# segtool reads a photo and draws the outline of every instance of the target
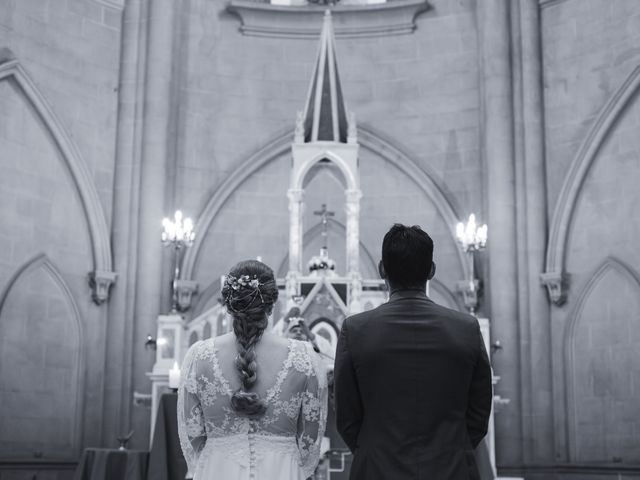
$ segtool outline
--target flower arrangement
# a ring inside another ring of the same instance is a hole
[[[319,256],[315,256],[310,259],[307,266],[310,272],[326,270],[330,271],[334,271],[336,266],[334,261],[327,257]]]

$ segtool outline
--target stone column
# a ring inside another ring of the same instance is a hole
[[[138,230],[137,275],[135,280],[136,298],[134,317],[126,320],[135,322],[133,357],[133,385],[137,392],[150,393],[151,385],[146,373],[151,370],[154,359],[143,347],[147,333],[156,331],[156,321],[163,308],[161,302],[163,289],[169,289],[170,279],[163,277],[163,248],[160,239],[162,218],[166,215],[165,197],[167,190],[167,170],[171,157],[169,129],[172,112],[172,78],[175,2],[171,0],[154,0],[149,2],[147,19],[148,29],[147,57],[144,96],[144,116],[142,130],[142,165],[140,187],[140,214],[138,220]],[[150,410],[136,407],[133,411],[132,427],[137,433],[137,448],[149,445],[142,433],[150,431]]]
[[[288,189],[288,195],[289,201],[290,223],[289,252],[289,272],[295,272],[302,273],[303,234],[304,193],[304,190],[292,189]]]
[[[146,10],[144,0],[133,0],[126,2],[123,13],[121,41],[120,73],[118,93],[118,110],[113,205],[112,242],[113,248],[114,268],[120,279],[112,288],[106,338],[106,357],[104,375],[104,411],[102,415],[102,446],[117,446],[116,437],[129,431],[130,425],[133,389],[132,384],[132,357],[135,346],[133,340],[138,233],[136,227],[139,211],[140,155],[142,104],[141,84],[144,78],[146,32],[142,21]]]
[[[519,351],[518,304],[514,172],[513,114],[510,45],[510,0],[484,0],[477,3],[478,13],[481,66],[483,146],[483,158],[486,173],[485,184],[489,232],[488,253],[488,293],[494,337],[502,342],[504,349],[494,357],[494,371],[501,379],[497,393],[502,397],[511,398],[511,404],[496,416],[496,448],[498,465],[514,465],[522,461],[519,385]]]
[[[350,189],[345,191],[346,197],[346,202],[345,206],[346,216],[346,252],[347,274],[350,280],[349,303],[349,313],[352,314],[362,312],[361,298],[362,290],[362,281],[359,269],[359,227],[360,199],[363,193],[358,189]]]
[[[522,167],[525,203],[517,213],[524,216],[526,242],[525,263],[519,280],[527,286],[527,304],[520,310],[525,313],[521,325],[521,343],[528,346],[527,356],[522,355],[523,360],[522,377],[523,384],[522,395],[530,398],[528,409],[523,411],[525,418],[523,435],[529,440],[525,443],[524,462],[555,462],[554,456],[552,399],[550,309],[540,277],[544,267],[547,230],[546,180],[544,146],[543,89],[539,1],[535,0],[520,0],[521,61],[522,69],[522,123],[524,129]]]
[[[360,199],[363,193],[358,189],[351,189],[345,191],[346,197],[346,203],[345,207],[346,213],[346,251],[347,273],[355,273],[359,272],[359,227]]]

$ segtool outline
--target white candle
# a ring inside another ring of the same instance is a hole
[[[169,372],[169,387],[173,389],[177,389],[179,387],[180,379],[180,370],[178,366],[177,362],[174,362],[174,366],[173,367]]]

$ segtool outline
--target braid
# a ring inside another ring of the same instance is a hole
[[[267,317],[263,315],[262,321],[250,322],[240,318],[236,319],[234,317],[233,329],[236,336],[238,355],[236,361],[236,365],[241,375],[241,380],[245,390],[250,390],[256,382],[257,376],[256,369],[257,371],[255,346],[260,339],[267,325]]]
[[[232,269],[222,290],[224,301],[233,318],[233,330],[236,337],[236,343],[238,354],[235,362],[242,386],[232,395],[231,406],[237,412],[252,416],[258,416],[264,414],[267,406],[257,393],[251,391],[257,380],[258,370],[255,348],[268,324],[268,317],[278,296],[277,288],[272,270],[263,263],[251,260],[239,263]],[[245,280],[246,276],[255,279],[255,283],[249,283]]]

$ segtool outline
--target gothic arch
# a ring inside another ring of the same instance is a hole
[[[94,265],[94,271],[112,272],[112,258],[109,232],[105,214],[100,202],[96,187],[87,166],[76,145],[60,120],[55,114],[51,106],[15,57],[10,59],[0,64],[0,81],[14,81],[25,98],[33,108],[41,120],[43,125],[61,154],[63,160],[71,174],[72,179],[77,189],[89,229],[91,240]],[[11,57],[11,53],[3,56]]]
[[[0,321],[8,298],[13,288],[27,275],[40,269],[44,271],[62,294],[72,317],[69,322],[72,326],[72,333],[66,337],[71,342],[75,341],[76,351],[71,363],[75,367],[71,385],[76,408],[72,415],[72,449],[78,454],[81,446],[82,426],[84,415],[84,400],[85,382],[83,373],[85,368],[84,343],[84,329],[79,309],[71,291],[58,269],[45,253],[40,253],[27,261],[14,272],[0,295]]]
[[[431,199],[440,215],[450,227],[449,232],[455,243],[455,227],[459,218],[445,192],[436,179],[437,175],[420,167],[406,154],[389,140],[385,139],[369,127],[358,126],[358,135],[360,146],[380,156],[413,180],[420,189]],[[290,132],[280,135],[256,152],[239,165],[216,190],[205,206],[197,221],[196,230],[203,233],[208,231],[214,219],[234,191],[248,178],[264,166],[290,151],[292,136]],[[184,258],[182,274],[182,279],[193,279],[194,269],[203,244],[204,234],[197,235],[192,247],[187,250]],[[462,251],[457,249],[459,261],[465,277],[470,276],[469,267]]]
[[[575,365],[574,357],[575,349],[574,343],[577,327],[582,317],[585,306],[594,291],[604,277],[612,270],[618,273],[629,282],[636,285],[640,292],[640,276],[629,265],[614,257],[608,257],[590,276],[588,281],[579,294],[564,329],[562,343],[564,386],[565,392],[564,399],[565,417],[566,421],[565,426],[568,457],[570,461],[576,460],[577,430],[576,422],[577,408],[576,404]]]
[[[333,163],[325,164],[318,162],[316,162],[308,171],[304,179],[302,188],[306,190],[316,177],[322,173],[325,173],[339,185],[345,191],[348,187],[345,178],[338,166]]]
[[[348,166],[338,153],[333,152],[330,148],[328,148],[315,156],[312,160],[307,163],[303,169],[298,172],[298,174],[292,183],[294,189],[301,190],[304,188],[305,179],[314,166],[324,159],[327,159],[338,167],[344,178],[348,189],[354,190],[359,188],[357,180],[352,174]]]
[[[629,102],[637,92],[640,85],[640,66],[635,68],[628,78],[609,100],[598,116],[575,156],[563,184],[559,195],[551,222],[546,259],[545,272],[559,274],[564,272],[566,256],[566,250],[570,226],[578,197],[590,168],[594,162],[600,149],[613,130]]]

